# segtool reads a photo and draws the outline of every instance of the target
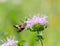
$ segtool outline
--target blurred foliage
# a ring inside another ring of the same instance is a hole
[[[39,14],[46,15],[48,16],[49,26],[48,27],[44,32],[44,38],[46,39],[43,40],[44,46],[60,46],[60,0],[0,0],[0,40],[6,39],[6,38],[11,36],[16,38],[17,40],[21,41],[22,40],[26,40],[27,43],[30,43],[30,46],[40,46],[41,44],[35,41],[34,38],[36,36],[36,32],[33,32],[35,33],[28,31],[30,30],[25,30],[20,33],[17,33],[17,30],[12,26],[15,24],[22,24],[23,22],[23,20],[24,22],[26,18],[30,18],[31,17],[35,14]],[[1,46],[1,41],[0,44]],[[28,45],[23,45],[26,46]]]

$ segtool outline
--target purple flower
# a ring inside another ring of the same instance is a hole
[[[7,38],[7,41],[0,46],[16,46],[18,42],[19,41],[17,41],[10,39]]]
[[[44,25],[48,25],[48,21],[46,20],[47,16],[41,17],[37,16],[33,16],[33,18],[26,21],[25,23],[27,24],[26,27],[27,28],[31,27],[36,24]]]

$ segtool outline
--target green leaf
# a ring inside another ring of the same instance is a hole
[[[37,35],[35,39],[37,41],[45,39],[42,37],[44,36],[39,35]]]
[[[21,40],[18,44],[18,46],[23,46],[23,45],[25,42],[25,40]]]
[[[39,35],[37,36],[38,38],[43,40],[44,39],[42,35]]]

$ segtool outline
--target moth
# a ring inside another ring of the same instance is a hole
[[[24,30],[26,26],[26,23],[25,23],[21,25],[12,25],[19,30],[17,31],[20,32]]]

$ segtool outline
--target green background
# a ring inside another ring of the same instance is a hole
[[[2,44],[1,40],[3,40],[7,38],[7,37],[10,38],[10,37],[14,38],[15,36],[15,39],[20,41],[21,40],[26,40],[25,44],[23,45],[25,46],[29,46],[28,44],[30,44],[30,46],[36,46],[41,46],[41,44],[35,41],[34,38],[36,36],[36,32],[30,32],[29,30],[25,30],[20,33],[17,33],[17,29],[16,29],[12,26],[15,24],[22,24],[23,22],[21,21],[25,21],[26,18],[30,18],[31,17],[35,15],[33,14],[42,14],[42,16],[47,15],[48,16],[47,20],[48,18],[49,24],[48,28],[44,30],[43,34],[45,39],[43,41],[44,46],[60,46],[60,0],[1,0],[0,3],[0,46]]]

